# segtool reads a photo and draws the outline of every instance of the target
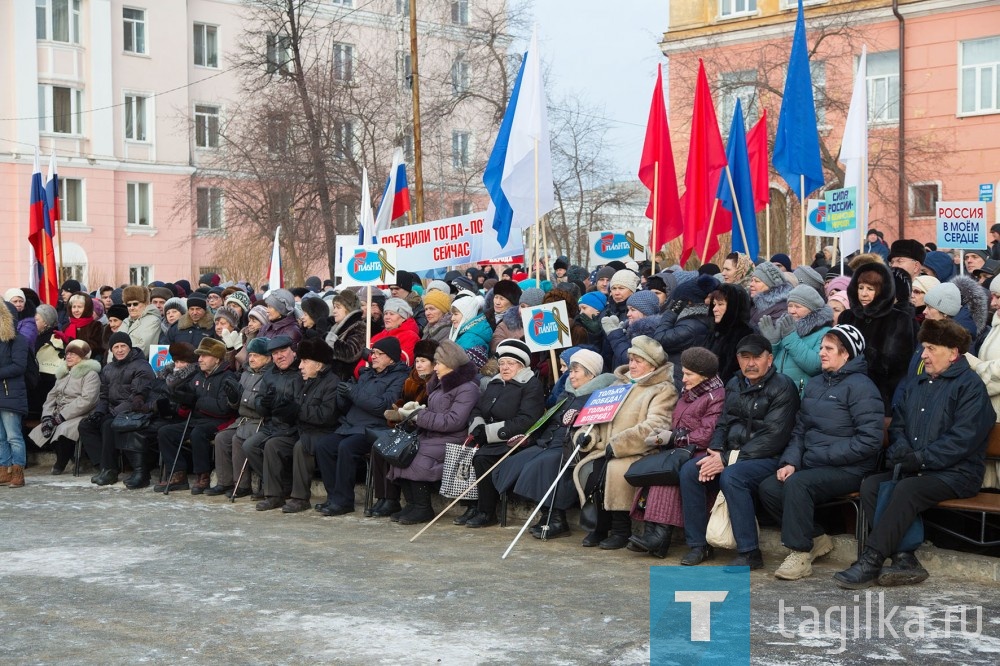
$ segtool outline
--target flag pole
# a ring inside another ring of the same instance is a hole
[[[366,290],[366,301],[367,305],[366,312],[367,313],[366,320],[366,339],[365,348],[369,349],[371,345],[371,325],[372,313],[371,309],[372,303],[372,287],[369,285]]]
[[[59,284],[63,281],[64,267],[63,250],[61,238],[61,215],[56,217],[56,234],[58,239],[59,257],[59,261],[58,274],[56,282]],[[59,212],[61,213],[61,207]]]
[[[731,195],[733,201],[744,249],[747,254],[749,253],[749,248],[741,213],[737,198],[731,172],[730,167],[727,163],[726,168],[726,173]]]
[[[804,174],[800,174],[800,208],[801,230],[801,245],[800,250],[801,260],[800,265],[805,265],[806,249],[806,213],[807,203],[805,197],[804,186]]]
[[[771,255],[770,220],[770,203],[768,202],[765,209],[766,217],[765,216],[766,239],[766,253],[769,258]],[[751,257],[751,261],[756,261],[757,257]]]
[[[651,274],[657,274],[657,261],[656,257],[657,249],[657,225],[659,213],[658,211],[659,169],[659,160],[654,162],[653,213],[652,227],[650,255],[652,260],[652,269]]]
[[[708,253],[707,252],[708,247],[713,229],[719,200],[717,197],[714,201],[708,228],[702,254],[702,263],[708,263],[708,257],[703,256]]]

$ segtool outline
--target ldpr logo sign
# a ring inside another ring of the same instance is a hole
[[[650,650],[651,664],[677,663],[681,664],[722,663],[731,666],[750,663],[750,582],[749,567],[736,570],[708,567],[678,567],[650,567]]]

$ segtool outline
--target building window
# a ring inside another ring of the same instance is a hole
[[[451,206],[452,210],[452,217],[456,217],[469,214],[473,211],[470,209],[472,208],[471,203],[466,201],[453,201]]]
[[[39,121],[39,131],[48,132],[67,134],[82,134],[82,91],[66,87],[43,85],[38,87]]]
[[[468,167],[470,162],[469,155],[469,148],[470,136],[469,132],[455,130],[452,134],[452,154],[453,168],[459,169]]]
[[[939,200],[939,184],[935,183],[926,183],[924,184],[915,184],[910,186],[910,217],[935,217],[937,213],[936,209],[936,205]]]
[[[810,67],[817,126],[822,128],[827,126],[826,115],[827,106],[826,85],[826,73],[825,62],[821,61],[810,61]]]
[[[139,183],[131,182],[127,184],[127,223],[129,226],[152,227],[152,221],[150,216],[151,204],[149,183]]]
[[[797,0],[781,0],[780,8],[786,10],[790,9],[797,10],[798,4]],[[803,6],[807,6],[823,4],[829,0],[803,0]]]
[[[207,188],[199,187],[196,191],[197,226],[198,230],[218,230],[223,228],[223,191],[219,188]]]
[[[412,134],[407,134],[402,137],[402,145],[404,153],[404,159],[408,162],[413,162],[414,158],[414,142]]]
[[[334,206],[335,223],[338,230],[344,231],[356,227],[357,217],[355,213],[353,204],[349,201],[337,200]]]
[[[152,267],[148,265],[134,265],[129,267],[129,285],[149,285],[153,280],[153,276]]]
[[[287,117],[277,114],[268,115],[267,122],[267,143],[268,151],[273,154],[284,154],[289,149],[289,127]]]
[[[83,181],[79,179],[65,178],[59,178],[60,208],[63,222],[77,224],[84,224],[83,185]]]
[[[349,8],[353,7],[353,0],[331,0],[332,4],[340,6]]]
[[[410,15],[410,0],[396,0],[396,13],[398,16],[409,17]]]
[[[139,54],[146,54],[145,25],[145,10],[125,7],[123,11],[124,43],[124,51]]]
[[[451,70],[451,74],[452,94],[456,96],[460,95],[468,91],[469,87],[469,65],[460,54],[453,63]]]
[[[333,127],[334,135],[334,158],[342,160],[351,158],[354,154],[353,135],[353,127],[351,121],[334,121]]]
[[[354,58],[354,49],[353,45],[340,43],[333,44],[333,56],[334,80],[345,83],[351,82],[353,78]]]
[[[402,90],[408,90],[412,89],[412,56],[410,52],[406,51],[397,52],[396,70],[398,86]]]
[[[60,271],[59,271],[61,283],[69,280],[76,280],[82,284],[86,282],[85,278],[86,272],[86,264],[64,263]]]
[[[193,27],[194,55],[194,64],[198,66],[218,68],[218,30],[217,26],[195,23]]]
[[[452,23],[460,25],[468,25],[469,21],[469,4],[468,0],[455,0],[451,2],[451,17]]]
[[[195,138],[197,147],[211,149],[218,148],[219,130],[219,107],[204,105],[195,105]]]
[[[757,9],[757,0],[720,0],[719,9],[719,16],[722,18],[729,18],[748,15],[756,13]]]
[[[36,0],[36,38],[40,40],[48,40],[76,44],[80,43],[80,0]]]
[[[735,111],[736,100],[740,99],[746,125],[751,126],[759,119],[758,101],[757,70],[741,70],[738,71],[722,73],[719,92],[720,98],[718,121],[723,135],[727,135],[731,125],[731,120]]]
[[[288,75],[294,73],[294,58],[291,46],[291,39],[287,35],[271,33],[267,35],[267,72],[272,74],[277,73]]]
[[[987,38],[962,42],[960,50],[960,85],[959,96],[962,114],[995,113],[1000,111],[1000,99],[997,92],[1000,87],[1000,37]]]
[[[900,93],[899,88],[899,68],[898,51],[894,50],[886,52],[867,54],[866,73],[868,104],[868,122],[877,123],[898,122]]]
[[[124,108],[125,112],[125,135],[126,139],[137,141],[147,141],[147,98],[139,95],[126,95]]]

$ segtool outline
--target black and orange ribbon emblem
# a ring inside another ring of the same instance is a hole
[[[386,276],[387,272],[391,273],[395,276],[396,270],[394,266],[388,262],[386,249],[380,248],[378,251],[378,255],[381,265],[381,273],[380,280],[381,284],[386,284]]]

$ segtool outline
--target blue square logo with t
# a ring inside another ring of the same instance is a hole
[[[652,665],[683,664],[723,664],[733,666],[750,663],[750,575],[748,567],[730,568],[714,567],[650,566],[650,655]]]

